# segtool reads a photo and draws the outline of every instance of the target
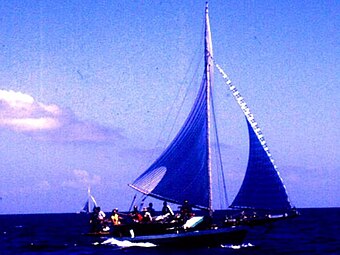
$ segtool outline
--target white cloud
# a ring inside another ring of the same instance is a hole
[[[55,129],[61,126],[60,122],[56,119],[51,117],[44,117],[40,118],[7,118],[1,119],[1,125],[9,127],[17,131],[29,131],[46,130],[50,130]]]
[[[3,127],[17,131],[31,131],[50,130],[55,129],[61,126],[60,119],[62,114],[62,110],[58,106],[54,105],[46,105],[42,103],[35,101],[34,98],[29,95],[19,92],[0,90],[0,127]]]
[[[86,187],[100,184],[101,180],[100,176],[96,175],[92,175],[87,172],[88,171],[78,169],[74,169],[76,170],[73,170],[73,175],[71,179],[67,180],[62,183],[62,186],[76,188],[82,188]]]
[[[0,90],[0,128],[7,129],[17,132],[24,133],[38,139],[46,141],[67,142],[103,142],[108,141],[112,142],[123,137],[122,136],[119,131],[101,126],[97,124],[77,119],[73,112],[67,109],[63,109],[54,104],[46,104],[36,101],[32,96],[20,92]]]
[[[35,102],[34,101],[33,97],[30,97],[32,96],[20,92],[16,92],[11,90],[8,91],[4,90],[0,90],[0,100],[2,101],[6,101],[11,107],[16,108],[23,108],[27,105],[30,105]]]

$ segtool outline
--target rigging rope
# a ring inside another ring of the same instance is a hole
[[[175,119],[172,124],[170,132],[168,132],[168,136],[166,141],[167,145],[171,139],[171,135],[172,133],[179,116],[179,114],[182,110],[185,101],[188,95],[190,90],[189,89],[194,83],[195,77],[197,77],[197,74],[200,66],[202,62],[202,58],[200,56],[200,60],[196,66],[196,67],[189,83],[189,85],[186,89],[185,94],[182,100],[178,111],[177,112]],[[202,35],[201,40],[199,44],[201,46],[197,47],[196,51],[193,58],[192,58],[190,62],[189,67],[186,72],[185,77],[187,76],[189,72],[190,66],[193,66],[192,62],[193,63],[197,55],[201,52],[200,48],[203,44],[204,40]],[[184,82],[183,83],[177,93],[176,98],[173,102],[173,103],[170,109],[174,109],[174,105],[177,98],[178,99],[180,92],[182,89]],[[205,28],[205,24],[203,21],[202,28],[202,32],[200,33],[204,34]],[[165,123],[167,123],[170,115],[171,110],[168,113]]]
[[[218,133],[217,123],[214,105],[213,99],[213,95],[211,98],[212,111],[213,121],[214,124],[213,127],[216,139],[216,144],[217,150],[216,159],[219,163],[219,167],[221,176],[223,189],[223,193],[224,199],[223,198],[221,194],[220,198],[220,205],[221,209],[224,208],[223,202],[224,203],[228,206],[228,200],[226,184],[223,166],[222,159],[222,157],[220,145]],[[218,184],[220,187],[220,178],[218,178]]]
[[[155,144],[154,148],[157,148],[161,142],[162,134],[167,133],[168,135],[165,140],[160,147],[163,147],[163,149],[168,146],[171,140],[171,136],[173,135],[173,131],[177,122],[180,112],[181,112],[190,90],[189,88],[194,84],[195,77],[197,77],[197,74],[200,66],[202,62],[202,58],[200,56],[200,60],[196,66],[194,70],[194,72],[190,80],[191,81],[187,83],[183,82],[177,92],[175,99],[173,101],[169,111],[168,112],[166,118],[166,120],[164,121]],[[174,121],[172,122],[170,130],[167,132],[165,132],[165,128],[169,122],[172,110],[176,108],[175,106],[175,102],[180,101],[178,100],[181,90],[182,92],[183,87],[185,84],[189,84],[186,89],[185,92],[183,99],[181,100],[179,109],[176,114]],[[195,60],[199,54],[200,50],[200,47],[197,47],[195,53],[190,62],[189,67],[185,73],[183,81],[187,80],[187,77],[189,74],[190,67],[193,66],[193,63],[196,62]],[[149,158],[150,158],[149,163],[146,165],[151,165],[155,157],[154,156],[155,150],[153,150],[152,153]],[[201,40],[199,44],[199,45],[203,45],[203,41],[204,41],[203,37],[201,35]],[[202,29],[202,33],[204,33],[204,27],[205,29],[204,22],[203,21]]]

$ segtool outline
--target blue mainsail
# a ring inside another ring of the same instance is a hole
[[[172,142],[159,158],[137,179],[130,186],[145,194],[175,203],[180,204],[185,200],[189,200],[192,206],[199,208],[211,210],[211,168],[210,155],[211,151],[210,146],[210,103],[213,69],[211,36],[209,19],[208,14],[208,8],[206,7],[205,15],[206,17],[205,28],[205,68],[199,91],[193,107],[189,115],[182,128]]]
[[[130,186],[143,193],[152,196],[175,203],[180,204],[185,200],[190,200],[190,203],[198,207],[205,208],[209,208],[209,194],[206,189],[209,185],[208,165],[207,144],[206,135],[207,131],[206,104],[206,79],[204,77],[195,103],[185,123],[180,131],[173,141],[159,158],[137,179]]]

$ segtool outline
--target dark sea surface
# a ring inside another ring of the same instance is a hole
[[[250,254],[254,255],[263,254],[340,254],[340,208],[316,208],[314,209],[300,209],[301,216],[276,223],[266,227],[258,227],[250,228],[243,247],[231,247],[174,249],[154,247],[133,247],[123,248],[112,243],[114,239],[110,244],[101,244],[109,238],[97,238],[84,235],[89,229],[87,215],[73,214],[52,214],[0,215],[0,255],[15,254],[104,254],[135,254],[142,255],[165,254],[212,254],[216,255],[223,254]]]

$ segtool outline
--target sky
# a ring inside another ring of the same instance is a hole
[[[25,213],[59,213],[79,211],[86,200],[88,186],[101,207],[107,212],[116,207],[128,211],[135,192],[127,185],[140,175],[160,154],[175,135],[185,119],[198,88],[200,79],[192,77],[201,58],[205,1],[118,0],[114,1],[19,1],[1,0],[0,6],[0,214]],[[297,207],[340,207],[339,116],[340,103],[339,50],[340,5],[338,1],[258,1],[254,0],[236,1],[211,0],[209,6],[215,60],[225,71],[246,100],[263,132],[292,202]],[[222,89],[216,96],[217,117],[224,119],[219,126],[224,157],[229,203],[234,198],[243,178],[246,165],[248,148],[245,122],[241,111],[223,83],[223,79],[216,74],[214,87]],[[181,112],[177,118],[173,117],[181,107]],[[161,202],[155,201],[155,207],[161,207]]]

